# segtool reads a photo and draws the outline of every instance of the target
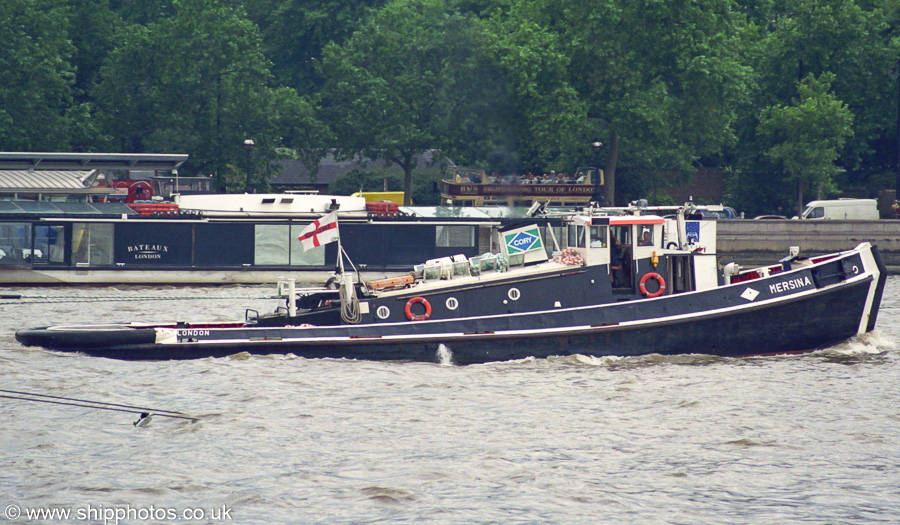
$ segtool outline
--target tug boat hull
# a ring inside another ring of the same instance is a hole
[[[579,354],[598,357],[613,356],[704,354],[727,357],[811,351],[828,346],[874,329],[886,277],[885,268],[877,249],[864,242],[854,250],[820,258],[819,262],[805,267],[701,291],[604,304],[468,318],[301,327],[297,326],[266,327],[235,325],[152,325],[60,326],[20,330],[15,336],[23,344],[102,357],[136,360],[190,359],[227,356],[244,351],[253,354],[292,354],[307,358],[333,358],[440,362],[448,360],[459,365],[519,359]]]

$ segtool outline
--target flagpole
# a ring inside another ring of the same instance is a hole
[[[338,235],[337,243],[338,245],[338,260],[340,272],[343,276],[344,272],[343,251],[341,243],[340,236]]]

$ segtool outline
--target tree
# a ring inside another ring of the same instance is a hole
[[[323,48],[331,42],[341,46],[349,36],[360,27],[369,14],[383,4],[385,0],[287,0],[272,3],[259,22],[269,51],[268,55],[274,62],[273,73],[282,85],[293,87],[303,93],[312,93],[321,89],[323,81],[315,65],[321,60]]]
[[[755,106],[759,108],[786,103],[796,92],[796,82],[811,74],[817,77],[832,72],[831,90],[853,112],[853,135],[845,142],[840,155],[842,165],[851,169],[872,156],[874,143],[886,132],[894,136],[897,108],[896,81],[890,76],[896,73],[898,44],[884,37],[889,30],[885,14],[877,4],[889,5],[880,1],[868,7],[860,0],[793,0],[787,2],[762,40],[752,62],[760,85]],[[891,155],[888,162],[897,160]]]
[[[783,166],[787,174],[785,181],[796,183],[798,194],[797,209],[803,209],[803,188],[826,187],[832,180],[836,168],[834,162],[838,157],[838,150],[852,134],[853,115],[849,108],[829,91],[834,74],[825,74],[818,78],[810,74],[798,85],[798,96],[790,106],[777,105],[766,109],[761,118],[759,128],[760,135],[772,145],[765,151],[768,157]]]
[[[69,149],[73,143],[79,143],[88,125],[86,107],[75,103],[73,98],[74,72],[71,59],[75,49],[67,38],[67,16],[62,2],[51,0],[8,0],[0,3],[0,36],[4,49],[0,56],[0,115],[0,151],[48,151]]]
[[[534,140],[547,144],[548,133],[538,131],[551,115],[540,112],[546,106],[566,115],[553,114],[554,126],[570,134],[567,140],[556,138],[561,155],[577,156],[591,141],[591,136],[599,136],[606,146],[606,197],[611,205],[615,199],[616,171],[621,162],[648,173],[664,169],[688,169],[700,157],[715,155],[734,139],[735,104],[745,96],[748,70],[741,60],[739,42],[739,20],[729,0],[669,1],[592,0],[587,2],[571,0],[513,0],[508,11],[497,17],[499,34],[532,34],[535,38],[523,38],[509,50],[510,64],[518,72],[519,94],[531,93],[526,107],[532,108],[528,117]],[[524,82],[533,84],[535,89],[520,89]],[[562,79],[556,69],[561,65],[566,69]],[[544,58],[555,54],[561,59],[553,61]]]
[[[177,15],[177,2],[173,2],[169,0],[110,0],[110,7],[121,16],[123,20],[129,23],[146,26],[157,22],[162,19]]]
[[[109,0],[68,0],[68,33],[75,50],[72,60],[75,77],[76,100],[84,102],[92,102],[89,96],[92,91],[101,67],[111,51],[117,47],[115,36],[125,25],[120,16],[110,8]]]
[[[777,206],[788,207],[797,197],[794,185],[784,186],[781,167],[766,152],[772,145],[769,137],[760,137],[757,127],[764,108],[791,105],[791,99],[797,95],[797,82],[811,74],[818,78],[827,73],[834,73],[831,90],[853,113],[852,133],[839,149],[836,163],[845,170],[844,178],[861,176],[893,168],[897,161],[897,59],[900,44],[890,22],[898,17],[886,12],[892,2],[855,0],[791,0],[784,3],[767,0],[739,0],[740,9],[748,14],[743,48],[746,62],[754,70],[751,95],[741,109],[737,127],[740,139],[728,156],[735,169],[729,182],[734,204],[760,213],[769,212]]]
[[[227,176],[236,172],[243,174],[247,164],[243,141],[248,138],[254,141],[253,172],[259,179],[252,184],[263,188],[268,175],[272,173],[277,150],[285,146],[309,151],[324,132],[314,119],[311,106],[291,89],[270,87],[269,63],[263,54],[260,35],[256,26],[247,20],[242,10],[225,6],[214,0],[183,0],[175,5],[176,15],[145,26],[132,26],[119,34],[122,45],[111,54],[95,91],[100,117],[108,134],[115,138],[110,145],[114,150],[132,152],[183,151],[192,155],[186,167],[189,172],[216,175],[218,190],[243,189],[243,185],[226,189],[226,181],[245,179]]]
[[[471,16],[461,14],[443,0],[417,0],[389,2],[342,46],[331,44],[324,49],[322,65],[326,82],[322,92],[323,119],[331,123],[337,137],[338,153],[346,157],[359,156],[390,161],[403,169],[405,200],[409,203],[417,155],[429,149],[458,145],[465,140],[469,145],[484,140],[484,129],[470,124],[476,117],[474,107],[486,103],[485,98],[471,95],[476,73],[484,69],[486,43],[480,29]]]

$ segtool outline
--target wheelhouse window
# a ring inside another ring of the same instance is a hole
[[[600,225],[592,225],[589,227],[590,239],[590,247],[595,248],[601,247],[602,248],[607,246],[607,227]]]
[[[615,245],[631,245],[631,240],[632,238],[630,225],[624,225],[620,226],[610,226],[611,236],[611,242]]]
[[[641,230],[638,236],[637,244],[642,247],[649,246],[654,246],[653,228],[645,226]]]
[[[577,224],[579,225],[569,225],[568,230],[567,247],[585,247],[585,239],[586,229],[584,225]]]

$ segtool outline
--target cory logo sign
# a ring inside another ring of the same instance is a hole
[[[516,253],[520,253],[540,248],[542,248],[542,244],[537,230],[533,229],[526,231],[521,231],[505,237],[508,253],[512,254]]]

